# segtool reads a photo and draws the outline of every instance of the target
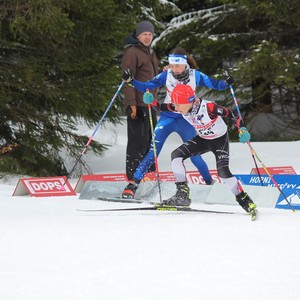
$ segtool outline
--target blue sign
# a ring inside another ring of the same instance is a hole
[[[262,175],[259,177],[260,176],[252,174],[254,175],[235,175],[240,182],[245,185],[266,186],[272,187],[276,187],[276,184],[272,181],[271,177],[267,175]],[[272,175],[273,178],[280,188],[281,189],[289,188],[296,189],[300,189],[300,175]]]
[[[300,175],[272,175],[273,179],[272,180],[270,176],[266,175],[261,175],[260,177],[257,175],[235,175],[238,180],[244,185],[266,186],[271,187],[278,187],[275,185],[277,184],[281,191],[279,191],[279,196],[277,201],[276,208],[287,209],[291,209],[300,210]],[[277,183],[275,184],[273,180]],[[289,206],[288,201],[290,204]]]
[[[300,210],[300,191],[299,189],[295,189],[285,188],[287,189],[283,189],[282,191],[285,196],[285,198],[281,193],[279,196],[277,203],[275,207],[277,208],[284,209],[291,209]],[[288,201],[290,204],[290,205],[286,202]]]

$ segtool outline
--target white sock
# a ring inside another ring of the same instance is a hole
[[[171,163],[171,166],[175,179],[176,182],[185,182],[186,180],[186,171],[185,167],[183,163],[183,159],[182,157],[178,157],[178,158],[173,159]]]
[[[235,196],[239,194],[243,191],[241,184],[239,182],[236,177],[232,177],[228,178],[222,178],[222,182],[223,180],[224,182],[232,192]]]

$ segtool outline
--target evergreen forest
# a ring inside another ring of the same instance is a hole
[[[90,137],[78,134],[77,125],[84,123],[91,128],[95,128],[121,83],[120,60],[124,45],[124,39],[134,31],[136,23],[142,20],[149,20],[154,24],[156,33],[153,46],[159,58],[161,68],[166,64],[168,52],[179,45],[194,57],[201,71],[212,77],[224,80],[226,71],[235,78],[234,89],[244,121],[251,133],[253,141],[300,140],[300,9],[298,0],[206,0],[174,1],[158,0],[0,0],[0,174],[24,174],[32,176],[68,175],[68,167],[63,157],[71,157],[75,163]],[[221,93],[199,90],[199,96],[214,100],[223,105],[235,108],[230,90]],[[120,92],[104,121],[118,122],[124,111]],[[106,146],[93,140],[87,149],[100,155]],[[84,167],[84,159],[80,159],[80,168]]]

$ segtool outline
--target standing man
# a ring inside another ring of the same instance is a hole
[[[124,95],[124,103],[127,116],[127,137],[128,135],[126,158],[126,174],[129,181],[133,181],[133,175],[136,169],[149,150],[152,137],[150,124],[148,107],[143,101],[143,93],[135,89],[130,85],[125,85],[123,89]],[[158,72],[158,60],[151,46],[154,36],[154,27],[152,23],[148,21],[142,21],[137,24],[134,34],[127,39],[124,54],[121,63],[122,72],[128,69],[132,70],[136,79],[142,81],[147,81],[154,77]],[[157,121],[156,113],[151,107],[153,122],[154,127]],[[149,171],[155,171],[155,166],[151,166]]]

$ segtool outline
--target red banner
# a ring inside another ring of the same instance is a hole
[[[73,189],[65,176],[61,176],[59,177],[55,177],[33,178],[26,178],[20,179],[14,191],[13,196],[21,196],[30,194],[31,195],[37,197],[61,196],[72,196],[77,195]]]
[[[293,168],[292,166],[282,166],[278,167],[267,167],[268,172],[273,175],[297,175],[297,174]],[[264,168],[258,168],[260,174],[262,175],[266,175],[267,173]],[[258,174],[257,169],[252,167],[251,174]]]

